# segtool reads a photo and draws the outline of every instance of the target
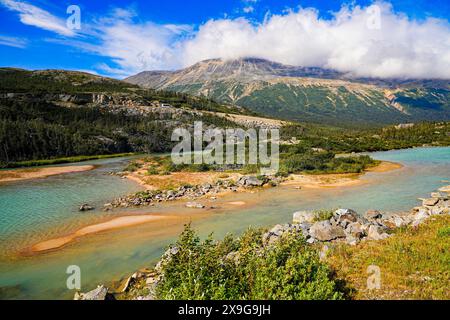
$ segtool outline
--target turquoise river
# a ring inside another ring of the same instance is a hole
[[[225,196],[227,201],[246,205],[220,209],[220,198],[218,210],[206,210],[185,209],[185,201],[178,201],[145,208],[106,212],[99,210],[83,213],[78,212],[79,205],[83,203],[93,204],[97,208],[116,197],[141,190],[142,187],[129,180],[110,175],[107,172],[121,170],[126,164],[127,158],[100,160],[82,163],[96,165],[94,170],[0,185],[0,299],[71,299],[75,291],[66,288],[66,270],[69,265],[78,265],[81,269],[82,291],[90,290],[100,283],[113,284],[138,269],[154,264],[167,245],[174,241],[183,227],[183,222],[192,219],[194,228],[204,235],[214,232],[215,237],[220,238],[227,233],[238,234],[250,226],[267,226],[290,221],[294,211],[305,209],[348,207],[362,213],[369,209],[375,209],[392,212],[406,211],[419,203],[417,198],[422,197],[444,185],[450,184],[450,148],[421,148],[373,153],[369,154],[376,159],[396,162],[404,165],[401,169],[385,172],[369,172],[361,177],[362,184],[346,187],[299,190],[286,186],[271,188],[251,193],[242,193]],[[68,234],[85,226],[104,221],[119,215],[160,214],[169,213],[180,216],[178,223],[158,224],[157,228],[151,223],[103,232],[83,237],[59,249],[39,254],[24,254],[24,250],[37,242]],[[196,219],[196,215],[202,215],[201,219]]]

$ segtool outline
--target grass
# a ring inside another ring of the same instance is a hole
[[[77,156],[58,158],[53,159],[35,160],[24,161],[16,162],[4,163],[0,163],[0,168],[16,168],[31,167],[48,165],[59,164],[80,162],[92,160],[105,159],[118,157],[122,157],[131,156],[135,153],[121,153],[119,154],[98,155],[86,156]]]
[[[397,229],[392,237],[382,241],[376,241],[366,242],[354,247],[343,245],[333,248],[327,260],[338,276],[346,282],[353,290],[353,299],[450,299],[450,291],[448,290],[450,282],[450,215],[432,217],[417,228],[412,227]],[[377,290],[367,290],[368,269],[369,264],[379,266],[381,273],[381,288]]]
[[[315,216],[314,221],[315,222],[323,221],[328,220],[332,218],[335,210],[334,209],[330,210],[323,209],[325,210],[316,210],[313,212]]]

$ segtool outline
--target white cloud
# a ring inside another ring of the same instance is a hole
[[[254,7],[252,6],[246,6],[248,7],[244,7],[243,10],[244,13],[250,13],[254,12]]]
[[[433,19],[414,21],[401,14],[396,14],[388,3],[379,2],[379,29],[377,23],[373,23],[375,10],[358,7],[351,8],[344,7],[330,20],[321,19],[315,9],[302,9],[268,17],[263,23],[255,25],[245,18],[215,20],[211,20],[201,26],[195,37],[183,43],[184,65],[189,65],[198,61],[211,58],[222,58],[229,59],[248,56],[258,57],[293,65],[304,66],[317,66],[330,68],[360,76],[383,77],[450,78],[450,29],[448,21]]]
[[[279,15],[267,15],[263,22],[257,23],[245,18],[210,20],[196,28],[186,25],[157,24],[138,20],[136,11],[127,9],[116,9],[110,14],[88,24],[83,24],[83,28],[76,39],[61,39],[53,40],[111,59],[96,67],[110,75],[121,77],[145,70],[174,69],[188,66],[201,60],[216,58],[230,59],[249,56],[263,58],[287,64],[302,66],[316,66],[330,68],[360,76],[377,77],[450,78],[450,26],[448,21],[430,18],[419,21],[395,12],[389,3],[377,2],[375,7],[345,6],[330,19],[320,18],[318,12],[311,8],[302,8],[285,12]],[[4,5],[15,6],[14,10],[20,12],[22,22],[39,21],[33,25],[64,35],[66,30],[60,19],[36,7],[9,0],[0,0]],[[46,22],[35,17],[49,16],[52,23]],[[250,6],[255,0],[243,1]]]
[[[100,44],[94,48],[96,53],[100,55],[110,57],[117,68],[110,67],[104,64],[102,68],[103,72],[109,70],[115,75],[124,76],[132,73],[150,69],[172,69],[180,66],[178,47],[178,39],[191,32],[191,27],[183,25],[159,25],[149,22],[141,24],[135,24],[131,21],[121,20],[111,23],[93,26],[93,28],[98,32]]]
[[[19,13],[20,21],[25,24],[33,26],[50,31],[51,31],[64,36],[71,36],[75,35],[75,32],[66,26],[66,20],[59,18],[44,10],[40,8],[30,4],[23,2],[12,0],[0,0],[0,3],[10,10],[14,11]]]
[[[27,39],[14,37],[0,35],[0,45],[8,46],[18,48],[26,48],[27,44],[28,46],[28,41]]]

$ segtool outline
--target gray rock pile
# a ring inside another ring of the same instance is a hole
[[[433,215],[450,214],[450,191],[448,187],[440,188],[447,192],[435,192],[431,194],[431,198],[422,199],[422,206],[413,208],[409,213],[401,214],[384,214],[375,210],[369,210],[364,215],[360,215],[351,209],[339,209],[334,212],[331,218],[321,221],[317,221],[317,214],[312,211],[298,211],[293,214],[293,223],[289,224],[277,225],[263,235],[263,241],[267,246],[276,241],[286,232],[302,233],[308,243],[327,242],[344,242],[353,245],[366,240],[383,240],[390,236],[389,231],[398,228],[408,226],[416,227]]]
[[[185,199],[193,200],[208,195],[213,196],[221,192],[228,191],[236,192],[240,188],[246,188],[261,187],[269,184],[272,186],[278,185],[282,180],[282,178],[271,176],[266,176],[263,178],[258,178],[255,176],[243,176],[235,183],[231,180],[220,180],[213,184],[208,183],[194,186],[186,185],[187,186],[182,186],[175,190],[169,190],[159,191],[149,190],[140,192],[124,197],[118,198],[104,205],[105,210],[122,207],[134,207],[150,205],[157,203],[176,200]],[[186,207],[196,208],[200,208],[200,206],[193,202],[189,202]]]

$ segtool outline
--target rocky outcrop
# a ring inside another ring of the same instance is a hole
[[[265,180],[258,179],[256,176],[243,176],[237,181],[237,185],[247,187],[259,187],[264,185],[265,184]]]
[[[108,293],[108,289],[104,285],[100,285],[95,289],[86,293],[75,293],[74,300],[106,300],[112,297]]]
[[[417,227],[432,215],[450,214],[450,189],[440,188],[441,192],[435,192],[431,194],[431,198],[422,199],[422,206],[412,209],[411,212],[403,214],[384,214],[376,210],[369,210],[364,215],[360,215],[352,209],[339,209],[335,211],[330,219],[316,222],[317,216],[314,211],[298,211],[293,214],[293,224],[277,225],[263,235],[263,241],[267,246],[276,241],[286,232],[301,232],[308,243],[327,242],[345,242],[349,244],[354,245],[361,241],[372,240],[383,240],[390,237],[390,231],[396,228],[408,226]],[[445,193],[441,190],[449,190]]]
[[[310,238],[311,237],[320,241],[329,241],[340,238],[345,238],[345,233],[343,228],[339,226],[333,225],[328,221],[322,221],[314,223],[310,228],[309,231]]]

